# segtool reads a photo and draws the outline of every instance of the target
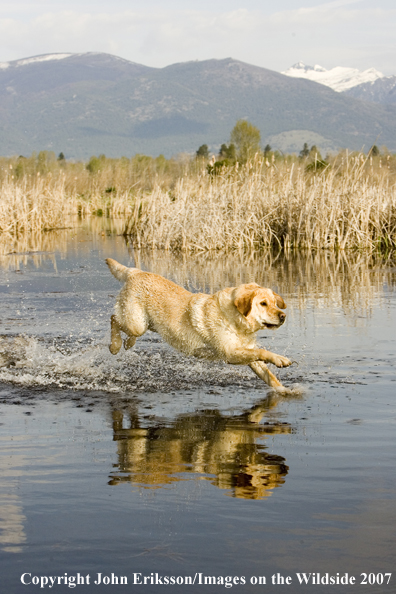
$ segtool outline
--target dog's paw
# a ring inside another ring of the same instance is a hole
[[[136,338],[137,337],[131,336],[124,340],[124,349],[127,350],[128,350],[133,347],[136,342]]]
[[[287,367],[291,365],[293,363],[288,358],[278,355],[274,355],[273,360],[272,362],[279,368]]]
[[[122,341],[120,336],[119,340],[115,339],[114,338],[109,346],[109,349],[112,355],[116,355],[120,350],[122,345]]]
[[[272,389],[275,393],[280,395],[280,394],[284,395],[288,393],[288,388],[287,388],[281,384],[278,386],[271,386]]]

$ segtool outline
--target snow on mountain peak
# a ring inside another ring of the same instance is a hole
[[[18,60],[16,63],[17,66],[21,66],[33,63],[47,61],[64,59],[69,57],[73,55],[74,54],[68,53],[57,53],[55,54],[49,54],[41,55],[25,59]]]
[[[368,82],[373,82],[379,78],[383,78],[385,75],[373,68],[363,71],[353,68],[341,67],[337,67],[327,70],[319,65],[311,66],[307,66],[302,62],[298,62],[290,68],[282,73],[288,76],[308,79],[329,87],[338,92],[343,92],[360,84]]]
[[[54,54],[46,54],[32,57],[24,59],[17,60],[9,62],[0,62],[0,69],[6,69],[11,66],[18,67],[34,63],[53,60],[59,60],[70,57],[74,54],[71,53],[58,53]]]
[[[302,62],[300,61],[292,66],[287,72],[292,71],[305,72],[303,73],[310,71],[322,72],[326,72],[326,69],[318,65],[313,66],[306,65]],[[282,73],[285,74],[285,72]]]

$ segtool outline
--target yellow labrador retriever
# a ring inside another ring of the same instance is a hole
[[[248,364],[254,372],[271,387],[280,390],[284,389],[281,383],[267,368],[266,363],[271,363],[279,367],[286,367],[292,363],[288,358],[257,347],[255,337],[257,331],[264,328],[276,329],[284,323],[286,314],[281,310],[287,308],[282,298],[271,290],[252,283],[224,289],[212,295],[192,293],[161,276],[134,268],[128,268],[109,258],[106,261],[113,275],[124,284],[117,299],[115,314],[111,318],[111,341],[110,350],[113,355],[118,353],[122,345],[121,331],[128,335],[123,344],[126,350],[134,346],[137,337],[141,336],[148,330],[157,332],[172,346],[185,354],[210,360],[221,360],[234,365]]]

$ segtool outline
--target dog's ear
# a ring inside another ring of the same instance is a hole
[[[235,294],[234,303],[235,306],[242,315],[248,316],[251,310],[252,306],[253,299],[256,293],[255,289],[247,286],[238,288]]]
[[[282,297],[277,294],[278,293],[273,292],[276,302],[276,306],[281,309],[286,309],[287,307],[287,306]]]

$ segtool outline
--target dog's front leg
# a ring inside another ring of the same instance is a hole
[[[289,366],[293,363],[289,359],[283,356],[273,353],[269,351],[265,351],[265,359],[259,359],[268,363],[268,362],[273,364],[280,368]]]
[[[287,358],[280,355],[277,355],[265,349],[254,347],[256,348],[236,348],[226,354],[226,359],[228,363],[235,364],[249,364],[252,362],[258,361],[266,363],[271,363],[279,367],[287,367],[293,363]]]
[[[276,389],[279,388],[284,388],[280,382],[272,372],[268,368],[262,361],[250,362],[249,366],[256,374],[256,375],[270,386]]]

